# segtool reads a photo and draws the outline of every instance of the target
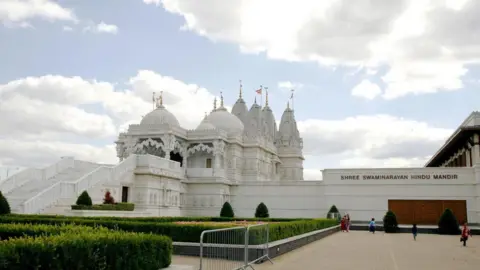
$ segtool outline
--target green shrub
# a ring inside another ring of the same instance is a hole
[[[438,224],[438,231],[440,234],[455,235],[460,234],[460,231],[458,222],[455,216],[451,210],[447,208],[443,213],[440,218]]]
[[[118,231],[108,232],[85,232],[76,234],[66,233],[51,236],[29,237],[10,239],[1,243],[0,248],[0,269],[11,270],[43,269],[56,270],[94,270],[98,269],[111,270],[117,269],[128,270],[138,269],[157,270],[169,266],[171,262],[172,246],[172,240],[165,236],[129,233]]]
[[[234,212],[232,207],[229,202],[225,202],[222,207],[222,208],[220,212],[220,217],[229,218],[233,218],[234,216]]]
[[[262,201],[257,207],[255,213],[255,217],[258,218],[269,218],[269,212],[267,207]]]
[[[269,223],[269,242],[280,240],[291,237],[315,231],[331,227],[338,225],[337,224],[336,220],[330,219],[314,219],[310,220],[302,220],[289,222],[279,223]],[[249,232],[249,243],[253,244],[253,245],[266,243],[266,236],[265,227],[261,226],[257,226],[251,228]]]
[[[136,206],[132,203],[116,203],[114,204],[99,204],[87,206],[88,205],[72,205],[71,208],[73,210],[97,210],[118,211],[134,211],[134,206]]]
[[[50,217],[29,215],[22,216],[20,215],[0,216],[0,223],[20,223],[43,224],[57,225],[66,224],[73,224],[94,227],[100,226],[111,229],[131,232],[161,234],[170,236],[174,242],[199,242],[201,233],[206,230],[234,227],[239,227],[234,224],[228,225],[194,224],[179,224],[167,222],[159,222],[154,220],[154,218],[143,218],[147,221],[140,221],[137,219],[103,217],[105,218],[95,218],[51,216]],[[337,225],[337,221],[330,219],[297,219],[293,221],[286,221],[283,219],[260,219],[263,221],[270,222],[270,237],[271,241],[278,240],[305,233]],[[224,243],[232,243],[232,241],[227,239],[223,240],[211,238],[211,240],[207,239],[204,243],[224,241]],[[233,219],[212,218],[205,218],[199,221],[211,221],[214,219],[217,221],[230,221]],[[238,243],[242,243],[243,238],[238,238]],[[200,219],[186,220],[191,221]],[[249,219],[251,221],[256,219]]]
[[[4,215],[12,213],[11,212],[11,210],[9,204],[7,200],[4,196],[0,190],[0,215]]]
[[[0,239],[4,240],[12,238],[15,238],[27,236],[31,236],[33,237],[45,235],[57,235],[65,232],[74,233],[72,234],[87,232],[105,232],[110,230],[102,227],[94,227],[71,225],[49,225],[13,224],[0,224]]]
[[[77,199],[76,204],[77,205],[90,206],[92,205],[92,201],[90,196],[89,195],[87,191],[83,191]]]
[[[332,205],[330,208],[330,209],[327,214],[327,218],[330,218],[331,215],[329,214],[333,214],[335,219],[336,219],[340,220],[341,218],[340,212],[339,211],[335,205]]]
[[[394,233],[398,231],[398,224],[396,216],[394,212],[389,210],[389,212],[388,210],[383,218],[383,223],[384,231],[387,233]]]

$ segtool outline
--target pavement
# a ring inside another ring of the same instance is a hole
[[[298,269],[307,270],[326,269],[331,270],[344,269],[408,270],[426,270],[431,269],[440,270],[444,269],[467,270],[478,270],[480,263],[480,236],[472,236],[467,243],[467,247],[463,247],[459,240],[460,236],[445,236],[430,234],[420,234],[415,242],[410,234],[387,234],[380,232],[373,234],[363,231],[352,231],[348,233],[339,232],[320,240],[273,259],[274,265],[268,262],[258,265],[254,265],[255,270],[285,270]],[[198,270],[199,257],[173,256],[173,264],[182,265],[193,265]],[[222,261],[215,265],[211,264],[211,270],[231,270],[222,266]],[[228,266],[224,261],[223,265]]]

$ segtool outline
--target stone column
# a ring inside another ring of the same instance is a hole
[[[472,154],[471,152],[472,158],[472,163],[475,164],[480,163],[480,138],[478,134],[475,134],[473,138],[474,146],[473,144],[472,150]]]
[[[217,176],[216,173],[221,166],[220,167],[221,156],[224,155],[225,151],[224,152],[225,144],[222,140],[215,140],[213,143],[213,163],[214,161],[213,167],[214,175]]]

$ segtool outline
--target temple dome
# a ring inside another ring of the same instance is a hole
[[[215,129],[215,126],[211,123],[210,122],[207,117],[207,114],[205,117],[196,129],[197,130],[210,130]]]
[[[236,116],[227,111],[223,106],[218,109],[213,111],[207,118],[207,119],[211,124],[217,128],[228,132],[229,133],[242,133],[244,129],[244,125],[240,119]]]
[[[155,125],[168,124],[172,126],[180,126],[179,122],[176,117],[163,106],[163,104],[158,104],[156,109],[144,116],[140,123],[140,125]]]

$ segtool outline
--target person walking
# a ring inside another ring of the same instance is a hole
[[[348,233],[350,228],[351,222],[350,217],[348,213],[346,216],[346,230]]]
[[[346,216],[342,217],[340,224],[341,226],[341,231],[344,232],[346,231],[346,217],[344,217]]]
[[[469,237],[470,235],[471,237],[471,232],[469,228],[468,227],[467,223],[465,222],[463,227],[461,236],[460,241],[461,242],[463,242],[463,246],[466,246],[466,243]]]
[[[412,232],[414,240],[416,241],[417,234],[418,228],[417,230],[417,225],[415,224],[413,224],[412,228]]]
[[[374,235],[375,231],[375,220],[376,219],[372,218],[369,224],[369,231],[373,233]]]

